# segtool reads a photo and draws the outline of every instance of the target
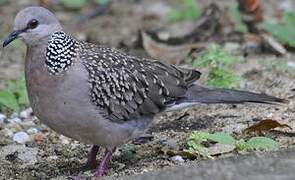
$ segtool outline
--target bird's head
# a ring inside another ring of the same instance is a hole
[[[32,45],[37,42],[49,36],[55,32],[63,30],[59,22],[53,13],[52,13],[48,10],[42,7],[36,7],[38,6],[35,7],[28,7],[22,10],[17,14],[15,18],[13,31],[12,31],[8,37],[4,39],[3,46],[4,47],[6,46],[14,40],[18,38],[22,39],[27,45]]]

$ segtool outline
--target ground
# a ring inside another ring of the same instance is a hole
[[[269,54],[254,54],[247,57],[240,63],[234,66],[234,71],[242,76],[241,89],[265,93],[289,100],[289,104],[279,105],[246,104],[242,105],[200,105],[179,111],[160,114],[155,118],[155,122],[147,132],[155,137],[146,143],[138,144],[131,142],[119,148],[116,152],[106,178],[115,178],[139,174],[177,165],[195,164],[206,160],[200,158],[194,161],[188,160],[184,162],[173,161],[170,156],[162,153],[161,148],[166,145],[183,147],[185,140],[190,132],[197,130],[214,132],[219,131],[239,135],[243,129],[260,120],[270,118],[286,124],[295,129],[295,110],[294,96],[295,92],[291,91],[295,86],[294,80],[295,74],[291,66],[295,61],[295,55],[291,53],[284,56],[277,56]],[[90,146],[72,140],[55,133],[32,116],[27,116],[19,123],[6,126],[16,131],[33,126],[39,131],[29,137],[34,140],[22,145],[13,142],[11,137],[5,135],[4,128],[0,126],[0,179],[61,179],[71,176],[77,176],[80,172],[77,168],[83,165]],[[143,16],[152,11],[150,7],[156,2],[163,3],[169,7],[174,6],[177,1],[143,0],[139,1],[123,0],[114,2],[110,11],[106,14],[79,25],[75,24],[80,12],[68,12],[58,8],[57,12],[58,18],[62,20],[66,30],[70,32],[76,37],[93,42],[99,42],[113,47],[120,48],[133,54],[147,56],[143,50],[134,45],[138,35],[138,30],[152,26],[165,26],[165,22],[159,20],[143,21]],[[4,87],[4,80],[16,78],[23,74],[23,68],[25,52],[25,45],[19,41],[1,52],[0,71],[0,87]],[[0,6],[1,15],[0,20],[1,24],[0,35],[1,40],[11,30],[15,14],[28,4],[36,4],[38,1],[23,1],[12,1],[7,4]],[[280,149],[290,148],[295,145],[294,131],[286,129],[267,132],[265,137],[270,137],[279,142]],[[265,5],[267,16],[271,18],[278,6],[274,0]],[[206,6],[210,2],[200,0],[201,7]],[[233,153],[223,156],[244,156]],[[244,161],[236,160],[232,163],[240,164]],[[218,1],[222,5],[231,1]],[[90,171],[79,175],[88,176]],[[200,83],[204,83],[205,79],[201,78]],[[287,157],[282,154],[282,158]],[[220,156],[214,158],[220,159]]]
[[[266,153],[262,154],[260,153],[252,154],[244,156],[238,156],[229,158],[207,161],[196,163],[187,163],[186,165],[167,168],[157,171],[150,172],[142,175],[124,177],[118,179],[131,180],[149,180],[164,179],[177,180],[181,179],[192,180],[196,179],[217,180],[229,179],[232,180],[236,179],[247,180],[261,180],[265,179],[274,180],[290,180],[294,179],[294,167],[295,162],[293,157],[295,152],[294,149],[290,149],[286,150],[282,150],[276,153]]]

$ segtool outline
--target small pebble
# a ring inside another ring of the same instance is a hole
[[[34,134],[38,133],[38,129],[36,128],[32,128],[34,127],[30,128],[26,131],[28,134]]]
[[[295,63],[293,62],[288,62],[287,65],[292,68],[295,68]]]
[[[175,140],[171,139],[165,140],[167,139],[163,139],[159,141],[159,145],[160,144],[169,148],[170,149],[177,149],[178,148],[177,143]]]
[[[145,168],[141,171],[144,172],[148,172],[149,170]]]
[[[10,137],[13,137],[13,131],[9,130],[11,129],[6,128],[2,130],[4,134],[4,136],[12,138]]]
[[[279,9],[285,12],[292,12],[293,11],[292,6],[293,8],[292,0],[285,0],[279,3]]]
[[[9,119],[10,117],[10,119],[17,118],[18,117],[18,113],[14,112],[10,115]]]
[[[7,126],[11,131],[15,133],[18,132],[22,131],[23,129],[21,125],[17,123],[14,123],[10,124]]]
[[[50,161],[54,161],[58,159],[59,157],[55,155],[47,157],[47,160]]]
[[[69,138],[66,137],[62,135],[61,134],[60,139],[62,144],[69,144],[70,143]]]
[[[32,114],[33,110],[32,112],[32,108],[30,108],[23,110],[20,114],[20,118],[25,119],[29,118]]]
[[[23,144],[27,142],[28,140],[29,142],[29,135],[25,132],[17,132],[19,133],[15,133],[13,137],[13,141],[14,141],[18,143]]]
[[[21,121],[21,119],[17,117],[13,117],[15,118],[10,118],[6,120],[11,124],[20,123]]]
[[[32,127],[35,127],[36,125],[33,121],[29,120],[26,120],[20,123],[20,124],[24,129],[28,129]]]
[[[183,160],[182,156],[177,155],[172,157],[169,159],[175,162],[177,162],[180,163],[178,162],[183,163],[184,162],[184,158]]]
[[[4,114],[0,113],[0,125],[4,123],[4,121],[6,118],[6,116]]]

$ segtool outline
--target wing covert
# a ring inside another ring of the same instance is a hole
[[[95,46],[91,44],[84,44],[84,46],[91,46],[91,48],[86,47],[82,48],[80,57],[89,73],[89,82],[91,86],[91,99],[94,104],[104,110],[105,114],[113,121],[124,121],[139,115],[153,115],[161,111],[165,108],[167,103],[183,97],[189,85],[187,81],[185,72],[171,65],[166,65],[158,61],[151,61],[134,57],[118,51],[108,48]],[[196,73],[195,78],[197,80],[200,74]]]

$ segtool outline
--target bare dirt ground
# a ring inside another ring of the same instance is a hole
[[[290,90],[295,88],[295,71],[287,65],[295,62],[295,57],[292,53],[280,58],[273,55],[257,54],[248,57],[242,62],[234,67],[234,71],[242,75],[241,89],[270,94],[291,101],[286,105],[258,105],[250,104],[233,106],[229,105],[199,105],[195,107],[175,112],[171,112],[159,115],[155,120],[155,124],[147,131],[154,136],[153,140],[143,144],[137,145],[131,142],[119,148],[114,157],[107,175],[110,179],[130,175],[140,174],[144,172],[158,170],[168,166],[182,165],[190,162],[190,159],[183,162],[172,161],[170,157],[160,152],[163,142],[171,142],[177,146],[182,147],[188,134],[194,130],[211,131],[209,132],[221,131],[239,135],[244,128],[262,119],[271,118],[287,124],[295,130],[295,108],[294,93]],[[18,145],[0,131],[0,179],[61,179],[71,176],[77,176],[80,172],[76,169],[85,163],[85,158],[90,147],[59,135],[49,129],[38,120],[34,119],[35,126],[45,135],[40,137],[39,142],[32,141],[22,145]],[[86,39],[92,42],[99,42],[114,47],[121,48],[133,54],[148,55],[141,49],[134,49],[133,43],[137,40],[138,29],[151,26],[165,26],[165,22],[159,19],[147,21],[143,21],[144,15],[150,13],[153,3],[163,3],[169,7],[174,7],[177,1],[143,0],[139,1],[131,0],[114,1],[109,12],[79,26],[72,25],[79,14],[75,12],[66,12],[61,9],[56,12],[67,30],[80,39]],[[16,42],[1,52],[0,71],[0,87],[3,87],[4,80],[15,78],[23,74],[23,68],[25,52],[25,46],[20,42]],[[37,4],[37,1],[11,1],[6,5],[0,6],[0,36],[1,40],[11,30],[13,19],[16,13],[25,6],[31,4]],[[279,142],[280,148],[288,148],[295,145],[295,131],[285,129],[270,132],[264,135],[274,139]],[[275,9],[279,7],[273,0],[268,3],[263,4],[267,10],[266,14],[270,18],[274,15]],[[201,6],[209,5],[209,1],[200,1]],[[230,1],[218,1],[222,6]],[[85,172],[80,175],[87,176],[91,172]],[[226,156],[234,156],[237,154],[230,154]],[[18,156],[23,154],[23,159]],[[205,81],[201,78],[200,83]],[[195,161],[202,161],[202,158]]]

